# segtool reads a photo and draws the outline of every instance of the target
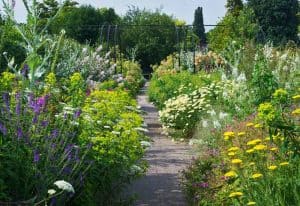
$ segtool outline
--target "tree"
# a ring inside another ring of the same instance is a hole
[[[40,14],[38,18],[45,19],[52,17],[56,14],[59,9],[59,3],[55,0],[43,0],[43,2],[42,3],[38,3],[37,7]]]
[[[138,8],[132,7],[126,14],[123,19],[123,24],[121,36],[121,48],[123,53],[127,52],[126,48],[135,48],[137,61],[140,61],[142,67],[145,72],[151,72],[150,65],[156,64],[158,63],[167,56],[175,51],[176,47],[175,21],[172,17],[158,11],[153,12],[145,10],[141,10]]]
[[[227,12],[233,14],[234,16],[238,16],[240,11],[243,9],[243,4],[242,0],[227,0],[226,9],[227,7]]]
[[[104,23],[109,24],[116,24],[120,17],[115,13],[114,9],[95,9],[94,7],[85,5],[79,7],[69,6],[63,9],[51,26],[51,31],[57,34],[62,30],[60,29],[65,29],[67,36],[76,40],[80,42],[80,43],[84,43],[88,42],[94,45],[99,39],[100,33],[99,29]]]
[[[263,0],[265,1],[257,0],[248,0],[249,5],[253,10],[257,21],[260,28],[260,32],[258,37],[258,41],[264,43],[268,41],[272,41],[276,45],[283,44],[290,40],[297,41],[297,33],[298,19],[297,21],[298,1],[296,0]]]
[[[194,32],[198,37],[200,40],[200,45],[202,45],[206,44],[206,37],[204,25],[203,16],[203,11],[202,7],[198,7],[195,11],[194,16],[194,20],[193,24]]]
[[[254,40],[258,30],[258,27],[254,20],[254,12],[248,7],[246,6],[240,11],[238,16],[236,16],[231,13],[227,13],[225,17],[220,21],[216,27],[208,32],[209,48],[217,52],[221,52],[230,44],[235,41],[237,45],[242,45],[246,42],[250,40]]]

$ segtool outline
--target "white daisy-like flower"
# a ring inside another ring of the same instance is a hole
[[[73,187],[70,183],[63,180],[59,180],[55,182],[54,181],[54,185],[55,185],[60,189],[64,191],[75,193],[75,191]]]

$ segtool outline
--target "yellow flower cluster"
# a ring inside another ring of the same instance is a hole
[[[300,115],[300,108],[298,108],[293,111],[292,112],[293,115]]]
[[[224,140],[228,140],[234,138],[235,137],[235,133],[231,131],[227,131],[229,132],[225,132],[224,135]]]
[[[241,192],[234,192],[230,193],[229,197],[231,198],[238,197],[242,196],[244,194]]]

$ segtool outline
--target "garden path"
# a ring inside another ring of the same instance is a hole
[[[151,146],[146,153],[145,160],[150,164],[146,175],[134,182],[129,189],[130,193],[137,195],[137,200],[134,205],[137,206],[183,206],[187,205],[182,191],[180,188],[180,171],[186,168],[192,160],[192,148],[184,143],[175,142],[161,134],[162,130],[160,123],[158,121],[158,112],[154,105],[148,101],[146,93],[149,83],[147,82],[141,92],[137,97],[138,103],[143,111],[145,112],[144,118],[148,130],[147,134],[153,141]]]

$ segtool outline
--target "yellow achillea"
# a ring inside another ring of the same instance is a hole
[[[235,146],[230,148],[229,147],[228,152],[234,152],[239,150],[239,148]]]
[[[260,124],[255,124],[254,127],[257,128],[262,128],[262,125]]]
[[[239,131],[238,136],[243,136],[247,133],[244,132],[240,132]]]
[[[278,148],[274,147],[269,150],[271,151],[278,151]]]
[[[282,166],[286,166],[289,165],[289,162],[283,162],[278,165]]]
[[[248,127],[250,127],[255,126],[253,125],[255,124],[250,122],[245,125]]]
[[[239,197],[243,195],[243,193],[241,192],[233,192],[231,193],[230,193],[229,197],[231,198],[235,197]]]
[[[236,177],[237,175],[238,174],[234,171],[230,171],[224,174],[226,175],[223,176],[228,177]]]
[[[266,137],[265,140],[266,141],[270,141],[270,137]]]
[[[298,108],[291,113],[294,115],[299,115],[300,113],[300,108]]]
[[[256,150],[252,149],[248,149],[247,151],[246,149],[246,153],[252,153]]]
[[[269,170],[273,170],[277,169],[277,166],[273,165],[272,165],[268,167]]]
[[[224,132],[224,138],[225,140],[229,140],[229,139],[234,137],[235,136],[234,132],[230,131],[226,131],[228,132]]]
[[[261,140],[259,139],[254,139],[256,140],[252,140],[246,143],[248,144],[246,145],[250,146],[255,145],[261,142]]]
[[[233,164],[241,164],[242,162],[242,160],[240,159],[234,159],[230,162]]]
[[[300,99],[300,95],[296,95],[292,97],[292,99],[297,100],[299,100]]]
[[[247,205],[247,206],[256,205],[256,202],[250,201],[252,202],[248,202]]]
[[[260,145],[256,145],[253,149],[259,151],[268,149],[267,148],[267,146],[266,145],[258,144]]]
[[[230,152],[229,151],[228,156],[233,156],[237,154],[234,152]]]
[[[257,179],[262,177],[264,176],[260,173],[256,173],[251,176],[253,179]]]

